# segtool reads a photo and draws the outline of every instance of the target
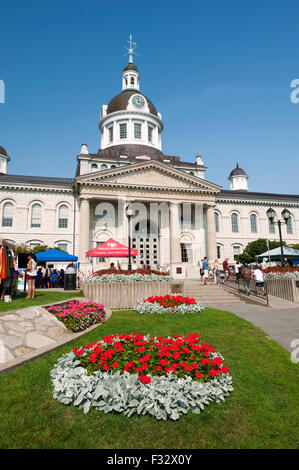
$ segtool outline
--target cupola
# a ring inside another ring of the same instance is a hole
[[[230,182],[230,188],[231,190],[242,191],[248,191],[248,183],[247,185],[248,176],[245,171],[241,168],[239,166],[237,162],[236,167],[231,172],[228,178]]]
[[[0,146],[0,174],[7,174],[7,165],[10,160],[10,158],[7,154],[7,152],[4,147]]]

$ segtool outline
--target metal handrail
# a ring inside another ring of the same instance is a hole
[[[239,293],[240,294],[247,295],[260,300],[265,300],[266,304],[266,306],[270,306],[269,302],[269,298],[268,291],[266,283],[264,283],[265,294],[262,296],[258,294],[257,294],[254,280],[250,279],[249,291],[246,290],[241,280],[237,278],[230,278],[226,281],[221,281],[217,280],[217,284],[221,285],[222,286],[227,287]]]

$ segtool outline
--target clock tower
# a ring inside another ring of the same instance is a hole
[[[123,155],[129,155],[133,153],[136,155],[145,155],[162,154],[162,147],[161,136],[163,129],[162,117],[150,99],[143,94],[140,90],[140,74],[137,67],[133,62],[134,49],[138,46],[132,42],[132,36],[130,36],[128,52],[129,56],[129,61],[128,65],[124,67],[122,74],[122,91],[111,100],[108,105],[102,106],[99,128],[101,132],[101,150],[121,151]]]

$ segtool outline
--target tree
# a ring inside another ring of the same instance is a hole
[[[290,245],[290,248],[294,249],[299,250],[299,244],[293,244],[295,245]]]

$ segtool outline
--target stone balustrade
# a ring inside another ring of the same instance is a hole
[[[264,279],[267,287],[268,294],[279,297],[288,301],[296,303],[299,303],[299,281],[295,279],[291,278],[281,279]]]

